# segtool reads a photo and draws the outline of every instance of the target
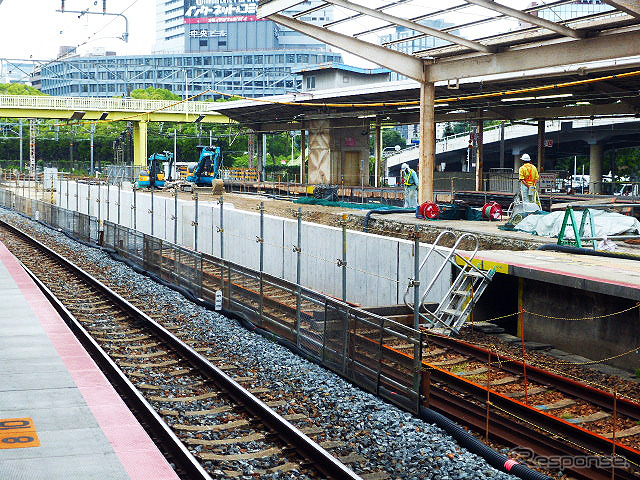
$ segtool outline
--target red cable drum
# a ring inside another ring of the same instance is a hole
[[[421,205],[420,210],[420,214],[425,218],[434,219],[438,218],[441,212],[440,209],[436,203],[426,202]]]
[[[484,218],[491,220],[500,220],[503,214],[502,207],[497,202],[493,201],[484,205],[482,209],[482,214]]]

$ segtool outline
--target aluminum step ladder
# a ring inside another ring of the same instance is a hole
[[[479,246],[478,238],[473,234],[465,233],[458,237],[451,231],[445,231],[440,233],[429,249],[418,270],[418,274],[426,264],[431,255],[435,252],[442,257],[442,262],[420,297],[419,308],[420,325],[434,332],[449,335],[458,333],[478,300],[495,274],[495,268],[487,271],[477,267],[473,262]],[[440,302],[435,310],[431,311],[427,306],[425,299],[447,265],[452,266],[457,274],[449,289]],[[474,250],[469,254],[468,258],[457,253],[459,246],[465,239],[474,243]],[[411,288],[419,288],[419,282],[414,279],[408,286],[404,296],[404,303],[415,311],[415,307],[407,302],[407,296]],[[443,239],[451,236],[455,241],[453,247],[445,247],[440,245]]]

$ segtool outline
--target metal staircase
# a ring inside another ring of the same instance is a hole
[[[495,268],[488,271],[476,267],[472,262],[478,250],[478,239],[474,234],[465,233],[458,237],[452,231],[442,231],[429,249],[419,268],[415,279],[409,283],[404,296],[404,303],[415,311],[416,306],[408,303],[407,298],[410,288],[419,288],[419,275],[434,251],[442,257],[442,262],[421,295],[418,305],[420,325],[434,332],[448,335],[457,333],[464,323],[495,273]],[[449,264],[457,274],[451,286],[434,311],[430,310],[425,300],[429,292],[441,274]],[[473,242],[475,247],[468,257],[459,255],[457,251],[459,246],[465,239]],[[453,247],[445,247],[440,245],[446,237],[451,237],[455,240]]]

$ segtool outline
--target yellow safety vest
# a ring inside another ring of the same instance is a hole
[[[406,175],[404,179],[404,185],[407,186],[413,186],[417,184],[413,181],[413,175],[416,173],[411,169],[409,169],[406,174]]]
[[[528,162],[524,164],[519,168],[519,180],[523,180],[527,186],[531,186],[536,185],[539,178],[539,174],[536,167],[531,163]]]

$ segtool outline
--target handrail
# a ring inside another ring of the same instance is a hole
[[[0,109],[5,108],[59,109],[64,110],[98,110],[148,112],[162,109],[162,112],[184,113],[188,104],[188,112],[194,114],[208,113],[212,114],[217,113],[214,109],[215,103],[200,101],[178,102],[171,100],[157,100],[122,98],[74,97],[14,95],[0,95]]]
[[[473,253],[471,258],[473,258],[477,252],[478,248],[478,244],[477,237],[469,233],[465,233],[459,237],[451,249],[449,253],[445,258],[437,272],[433,277],[431,281],[424,291],[419,303],[422,307],[423,306],[427,294],[441,273],[444,269],[445,265],[449,262],[451,258],[458,246],[465,237],[470,236],[475,237],[476,243],[476,247]],[[457,267],[459,268],[458,264],[452,263]]]
[[[456,236],[453,231],[445,230],[439,234],[431,245],[418,269],[418,278],[415,278],[414,281],[418,280],[420,272],[426,263],[432,252],[434,251],[440,240],[448,235],[452,235],[455,240]],[[405,305],[412,309],[415,307],[407,302],[407,296],[411,287],[410,283],[407,288],[403,297],[403,301]],[[417,289],[417,286],[413,287]]]

